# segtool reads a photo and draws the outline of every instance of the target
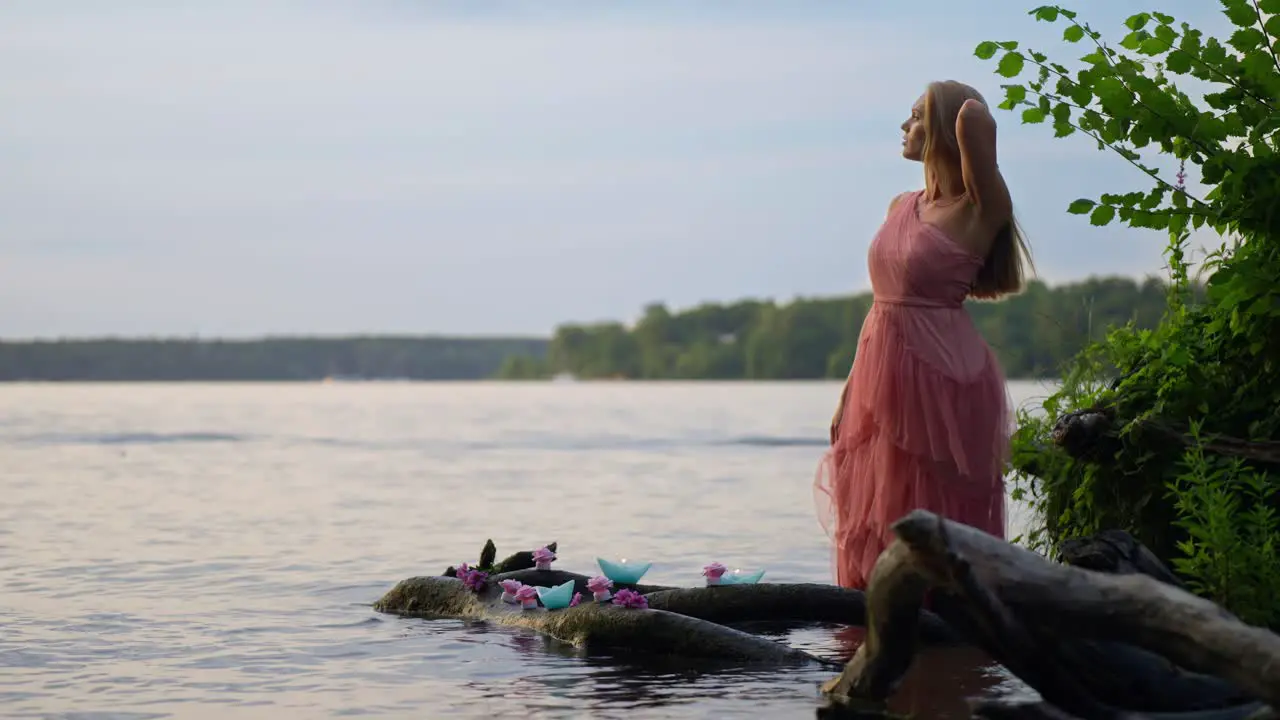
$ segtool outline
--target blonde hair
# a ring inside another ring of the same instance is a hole
[[[966,100],[973,99],[986,105],[985,99],[974,87],[955,81],[937,81],[929,84],[925,92],[923,118],[925,135],[922,160],[925,168],[926,197],[937,197],[947,188],[961,184],[958,141],[956,127],[959,110]],[[969,292],[970,297],[978,299],[995,299],[1020,292],[1024,286],[1027,266],[1031,265],[1030,252],[1023,233],[1015,217],[1011,214],[1007,222],[1000,227]]]

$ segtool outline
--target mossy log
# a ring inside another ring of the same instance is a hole
[[[588,576],[570,572],[534,569],[530,553],[517,553],[494,567],[527,567],[490,576],[482,590],[474,592],[452,575],[453,567],[442,576],[412,577],[397,584],[373,605],[377,611],[405,616],[473,619],[533,629],[553,638],[587,649],[724,660],[734,662],[787,664],[806,663],[838,664],[723,624],[755,622],[862,624],[866,614],[864,593],[831,585],[770,583],[691,588],[615,583],[614,591],[629,589],[645,595],[648,609],[633,609],[586,601],[575,607],[554,610],[538,609],[524,610],[502,601],[500,582],[511,578],[527,585],[554,586],[573,581],[575,591],[590,599]],[[924,610],[918,620],[919,640],[928,643],[955,643],[959,637],[938,617]],[[495,555],[490,541],[481,556],[492,563]]]
[[[1014,709],[989,703],[974,710],[985,717],[1043,717],[1114,718],[1148,712],[1189,719],[1261,717],[1280,704],[1280,637],[1265,629],[1246,625],[1216,605],[1141,571],[1114,575],[1051,562],[1039,555],[924,511],[915,511],[893,525],[897,539],[882,555],[872,573],[868,597],[868,637],[841,674],[823,686],[831,698],[884,701],[909,667],[915,650],[916,610],[929,590],[934,611],[1034,689],[1049,706]]]
[[[479,593],[471,590],[455,577],[416,577],[402,581],[375,604],[375,610],[408,616],[445,617],[481,620],[509,626],[529,628],[588,651],[625,650],[642,654],[672,655],[747,663],[800,664],[829,662],[780,643],[695,617],[659,609],[635,609],[587,601],[575,607],[553,610],[540,608],[525,610],[502,601],[499,581],[512,578],[527,584],[553,586],[572,580],[583,594],[587,577],[559,571],[522,570],[493,577]],[[638,592],[655,592],[655,588],[639,585]],[[728,591],[749,589],[744,586],[723,589]]]

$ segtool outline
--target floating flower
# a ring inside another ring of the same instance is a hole
[[[568,607],[574,607],[580,604],[582,599],[582,593],[575,593]]]
[[[721,578],[727,571],[727,567],[721,563],[717,562],[713,562],[703,567],[702,575],[706,577],[706,585],[720,585]]]
[[[532,609],[538,607],[537,591],[534,586],[527,585],[523,585],[514,593],[515,597],[520,603],[523,609]]]
[[[487,581],[488,573],[477,570],[469,570],[463,581],[464,585],[468,588],[476,592],[482,591]]]
[[[593,594],[595,601],[607,601],[612,597],[611,590],[613,586],[613,581],[604,576],[597,576],[592,578],[587,582],[586,586]]]
[[[552,562],[557,558],[555,552],[546,547],[542,547],[535,550],[532,554],[535,566],[539,570],[549,570]]]
[[[512,579],[508,579],[500,582],[500,586],[504,589],[501,597],[502,601],[508,603],[516,603],[516,593],[523,585],[520,581]]]
[[[618,591],[613,597],[613,604],[629,608],[640,609],[648,608],[647,600],[644,595],[629,589],[623,589]]]

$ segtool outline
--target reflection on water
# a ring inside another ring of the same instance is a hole
[[[895,713],[930,718],[970,718],[968,699],[995,696],[1034,700],[1036,695],[981,651],[968,647],[937,647],[925,649],[918,654],[910,671],[889,703],[889,709]],[[865,630],[860,627],[844,627],[834,632],[836,640],[846,649],[848,658],[864,640]]]
[[[408,620],[374,614],[369,604],[399,579],[475,558],[485,537],[492,537],[502,554],[557,539],[564,568],[591,571],[596,555],[636,557],[655,562],[646,579],[660,584],[698,585],[700,568],[711,560],[767,570],[766,582],[826,582],[830,578],[827,545],[812,513],[810,485],[837,384],[391,384],[367,385],[0,385],[0,676],[0,706],[13,717],[102,712],[122,717],[330,716],[350,715],[478,718],[532,713],[548,717],[813,717],[828,670],[736,668],[592,656],[526,631],[451,620]],[[970,650],[946,649],[923,654],[894,700],[894,709],[928,718],[963,714],[964,697],[1018,687]],[[859,630],[762,626],[753,629],[825,657],[847,658],[859,640]],[[1015,385],[1014,397],[1044,391]]]

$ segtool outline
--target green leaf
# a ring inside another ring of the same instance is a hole
[[[1052,22],[1056,21],[1059,15],[1059,8],[1052,6],[1042,6],[1030,12],[1039,21]]]
[[[1135,31],[1140,30],[1145,26],[1150,19],[1150,15],[1147,13],[1139,13],[1129,17],[1125,22],[1125,25],[1130,29]]]
[[[1082,198],[1072,201],[1068,207],[1067,212],[1071,214],[1081,215],[1089,213],[1090,210],[1097,205],[1093,200]]]
[[[1015,104],[1023,102],[1026,98],[1027,92],[1025,87],[1020,85],[1010,85],[1006,87],[1006,99]]]
[[[1084,35],[1084,31],[1082,27],[1078,25],[1070,25],[1064,30],[1063,35],[1064,40],[1074,43],[1083,39]]]
[[[1159,25],[1155,30],[1154,37],[1158,39],[1168,47],[1173,47],[1177,41],[1177,33],[1167,25]]]
[[[1229,44],[1241,53],[1247,53],[1260,48],[1267,44],[1267,38],[1262,31],[1255,28],[1250,27],[1239,30],[1232,34],[1229,40]]]
[[[1224,7],[1224,12],[1233,24],[1240,27],[1248,27],[1253,25],[1257,20],[1256,13],[1248,0],[1221,0]]]
[[[1090,215],[1090,223],[1094,226],[1104,226],[1110,223],[1114,218],[1116,209],[1108,205],[1099,205],[1094,209]]]
[[[1280,0],[1261,0],[1260,6],[1261,11],[1266,14],[1276,14],[1280,13]]]
[[[1165,60],[1165,66],[1171,72],[1182,74],[1187,73],[1191,68],[1191,57],[1185,52],[1179,50],[1170,53]]]
[[[1280,38],[1280,14],[1275,14],[1268,18],[1264,24],[1264,29],[1269,36],[1276,38]],[[1280,4],[1280,0],[1276,1]]]
[[[1173,23],[1175,19],[1174,17],[1163,13],[1152,11],[1151,14],[1161,25],[1169,25]]]
[[[1123,48],[1131,50],[1137,50],[1148,36],[1147,32],[1138,30],[1130,33],[1123,38],[1119,44]]]
[[[1205,43],[1200,55],[1201,59],[1206,63],[1212,66],[1219,66],[1223,64],[1226,59],[1227,55],[1225,48],[1218,42],[1216,38],[1209,38]]]
[[[1033,124],[1042,123],[1046,117],[1045,111],[1038,107],[1032,107],[1024,110],[1021,117],[1024,124]]]
[[[1154,56],[1163,53],[1169,49],[1169,44],[1155,37],[1149,37],[1141,42],[1138,51],[1141,55]]]
[[[1024,66],[1024,59],[1022,55],[1012,51],[1005,54],[998,63],[997,73],[1007,78],[1011,78],[1015,77],[1021,73]]]
[[[985,41],[976,46],[974,53],[979,59],[986,60],[991,59],[996,53],[998,49],[998,45],[994,42],[990,41]]]

